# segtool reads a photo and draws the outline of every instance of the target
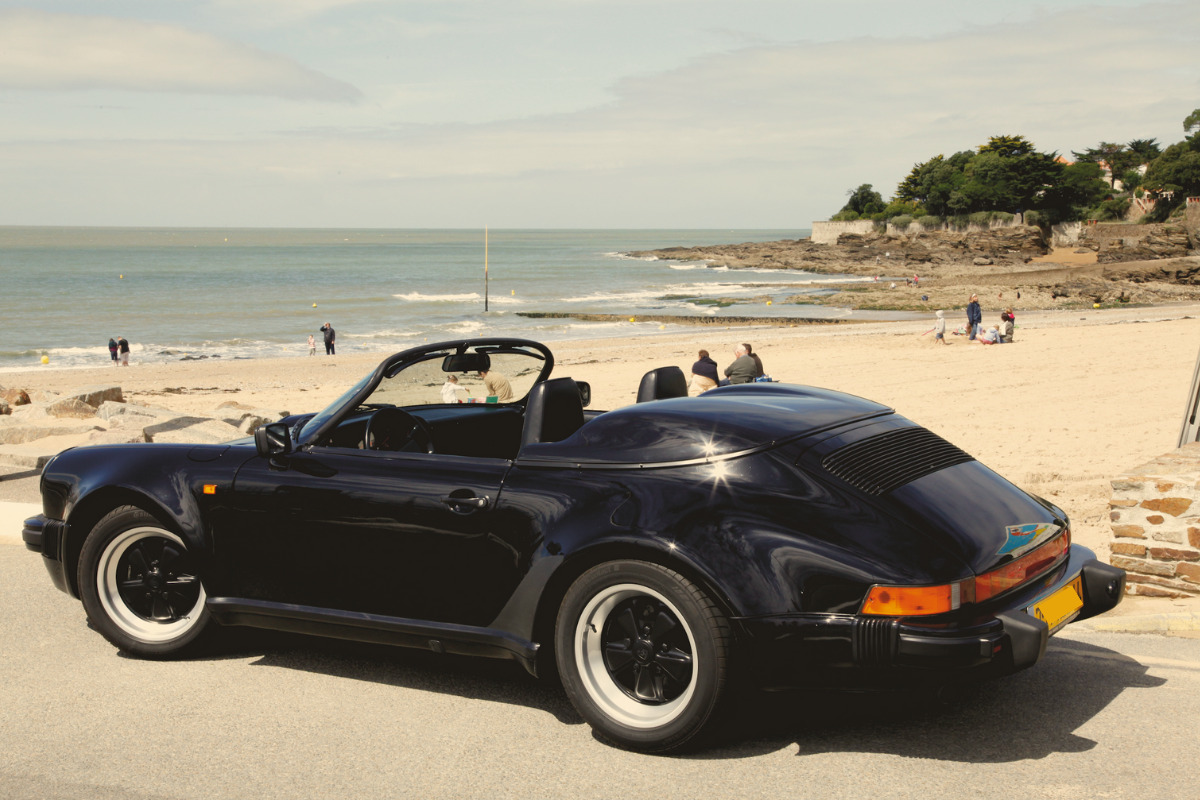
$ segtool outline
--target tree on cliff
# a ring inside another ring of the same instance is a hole
[[[1197,130],[1184,140],[1170,146],[1156,159],[1151,163],[1142,182],[1143,186],[1157,202],[1154,208],[1147,216],[1151,221],[1164,221],[1177,209],[1185,203],[1187,197],[1200,195],[1200,108],[1184,119],[1184,131]]]
[[[988,153],[994,153],[1001,157],[1006,158],[1018,156],[1023,156],[1035,153],[1035,146],[1022,136],[1003,135],[990,137],[987,144],[981,145],[978,149],[981,154]]]
[[[863,184],[856,189],[848,191],[849,199],[843,208],[830,219],[834,221],[850,221],[882,212],[885,208],[885,204],[881,195],[873,189],[872,184]]]
[[[1085,210],[1101,200],[1111,191],[1101,178],[1102,170],[1094,163],[1067,166],[1059,161],[1056,153],[1038,153],[1034,144],[1021,136],[1004,135],[992,137],[975,152],[965,150],[947,158],[941,155],[915,166],[897,188],[896,198],[921,204],[928,213],[939,216],[956,216],[988,211],[1018,212],[1024,210],[1042,210],[1050,222],[1079,218]]]
[[[1200,109],[1195,109],[1183,122],[1183,127],[1186,135],[1195,132],[1200,132]]]
[[[1097,147],[1088,149],[1081,153],[1073,151],[1073,155],[1077,162],[1086,162],[1097,163],[1107,167],[1110,171],[1110,181],[1115,189],[1115,181],[1128,170],[1144,162],[1138,161],[1139,156],[1132,151],[1127,145],[1102,141]]]

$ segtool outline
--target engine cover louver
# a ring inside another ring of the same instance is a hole
[[[973,457],[941,437],[922,427],[912,427],[891,431],[867,438],[841,448],[826,456],[822,462],[823,467],[837,477],[870,494],[877,495],[885,494],[926,475],[957,464],[973,461]]]

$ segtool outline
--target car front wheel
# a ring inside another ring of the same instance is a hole
[[[193,648],[205,629],[213,625],[205,607],[205,593],[192,557],[183,539],[140,508],[126,506],[111,511],[89,533],[81,552],[79,577],[80,593],[89,619],[102,635],[121,650],[143,657],[162,658],[181,654]]]
[[[646,562],[620,561],[599,565],[581,575],[569,589],[561,605],[556,628],[556,658],[565,689],[577,710],[601,736],[619,745],[644,752],[667,752],[698,744],[712,731],[728,693],[732,636],[727,619],[701,589],[674,571]]]

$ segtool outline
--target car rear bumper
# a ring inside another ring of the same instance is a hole
[[[1103,613],[1118,605],[1124,593],[1125,571],[1097,561],[1090,550],[1074,544],[1065,563],[1045,577],[1010,594],[1001,605],[966,621],[932,624],[915,619],[833,614],[796,614],[737,619],[762,685],[770,688],[803,685],[881,686],[983,679],[1009,674],[1033,666],[1044,656],[1049,636],[1071,622]],[[1030,613],[1030,609],[1076,581],[1082,607],[1055,621],[1055,628]]]
[[[26,548],[43,556],[43,562],[55,587],[67,594],[71,594],[62,556],[62,543],[64,542],[67,523],[49,518],[40,514],[26,520],[23,525],[22,536]]]

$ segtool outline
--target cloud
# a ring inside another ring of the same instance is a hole
[[[295,100],[353,103],[361,100],[361,92],[352,85],[321,74],[286,57],[175,26],[118,18],[47,13],[27,10],[0,10],[0,89],[64,91],[106,89],[141,91],[275,96]]]
[[[863,38],[829,43],[798,42],[746,48],[695,60],[672,70],[626,78],[615,85],[613,102],[579,112],[484,123],[364,128],[344,115],[342,125],[220,141],[189,139],[33,142],[8,141],[0,182],[11,189],[0,197],[0,216],[21,224],[179,224],[454,226],[479,222],[516,227],[803,227],[838,210],[848,188],[869,182],[887,196],[915,162],[977,146],[996,134],[1024,134],[1044,150],[1081,150],[1098,142],[1157,137],[1166,144],[1181,138],[1180,122],[1200,101],[1200,3],[1046,14],[1018,23],[974,27],[934,37]]]

